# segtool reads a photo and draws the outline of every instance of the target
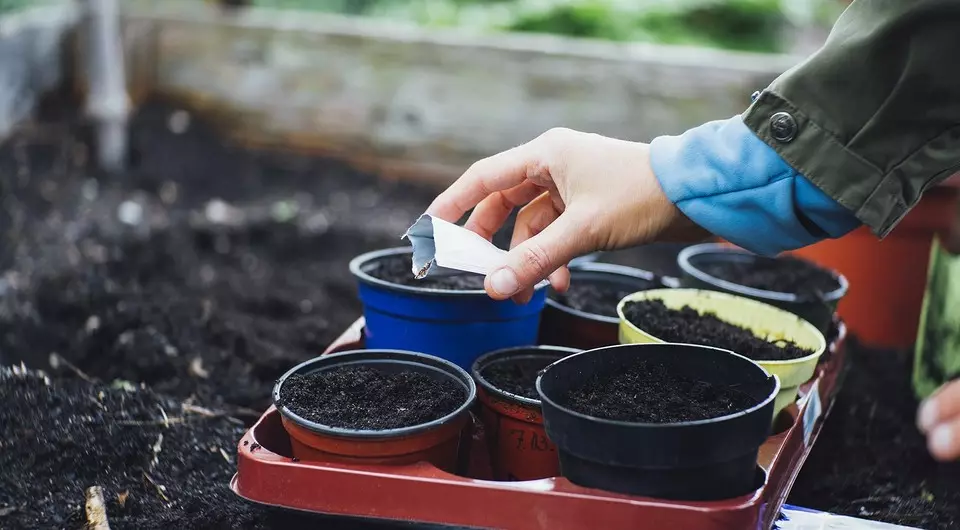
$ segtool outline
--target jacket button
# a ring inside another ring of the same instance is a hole
[[[786,112],[777,112],[770,118],[770,124],[772,137],[777,141],[786,143],[792,141],[796,135],[798,127],[796,122],[793,116]]]
[[[761,92],[760,91],[756,91],[752,93],[750,98],[751,100],[751,102],[755,102],[758,99],[761,94]]]

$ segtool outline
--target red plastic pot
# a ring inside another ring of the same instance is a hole
[[[541,343],[558,345],[571,348],[590,349],[618,344],[619,320],[615,313],[616,301],[612,306],[613,316],[603,315],[578,310],[563,304],[548,296],[541,321],[540,334]],[[621,265],[593,262],[578,262],[570,265],[571,283],[586,282],[613,284],[626,289],[631,293],[649,289],[675,286],[669,279],[659,277],[651,272]]]
[[[529,360],[542,360],[544,367],[581,350],[551,346],[538,346],[505,349],[486,354],[477,359],[472,368],[472,375],[476,381],[481,419],[485,427],[494,479],[503,481],[532,480],[559,476],[559,462],[555,447],[547,437],[543,425],[540,400],[514,394],[497,387],[484,377],[484,371],[495,364]]]
[[[426,461],[445,471],[454,472],[457,466],[461,436],[470,418],[470,408],[476,399],[476,385],[466,372],[451,362],[435,357],[417,353],[389,350],[357,350],[317,357],[294,367],[279,379],[273,390],[273,401],[280,414],[283,426],[289,435],[293,457],[306,461],[319,461],[331,463],[373,465],[402,465]],[[462,405],[446,416],[427,423],[402,428],[383,430],[359,430],[334,427],[320,424],[301,417],[282,404],[281,395],[284,382],[293,374],[305,374],[357,365],[361,365],[387,371],[414,370],[439,379],[455,380],[464,386],[466,397]]]

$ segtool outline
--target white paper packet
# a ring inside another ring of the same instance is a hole
[[[413,260],[412,272],[416,278],[420,279],[464,272],[486,275],[504,264],[506,251],[497,247],[476,233],[465,228],[424,213],[407,231],[401,238],[409,239],[413,247]]]

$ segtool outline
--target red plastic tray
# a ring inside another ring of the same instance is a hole
[[[801,399],[783,412],[774,435],[760,448],[758,463],[766,473],[764,484],[752,494],[723,501],[701,502],[677,502],[623,495],[576,486],[562,477],[520,482],[498,482],[470,477],[489,477],[489,462],[481,425],[475,420],[469,450],[469,477],[449,474],[425,463],[403,466],[357,466],[295,461],[291,457],[289,438],[281,425],[279,413],[272,406],[242,438],[238,448],[238,472],[231,482],[231,489],[243,498],[266,505],[343,516],[485,528],[562,530],[582,528],[648,530],[671,528],[704,530],[770,528],[817,436],[836,395],[843,370],[845,327],[840,323],[840,334],[818,367],[815,377],[801,388]],[[362,348],[362,318],[331,346],[326,353]]]

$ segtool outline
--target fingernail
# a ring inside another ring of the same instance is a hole
[[[937,404],[935,400],[926,400],[921,406],[918,415],[918,426],[921,431],[927,432],[936,425],[938,418]]]
[[[496,271],[492,274],[490,279],[492,288],[501,295],[512,295],[517,291],[519,287],[517,278],[514,272],[508,268],[503,268]]]
[[[930,448],[932,452],[940,454],[948,454],[952,452],[954,443],[953,429],[948,425],[944,425],[937,427],[931,432],[930,439]]]

